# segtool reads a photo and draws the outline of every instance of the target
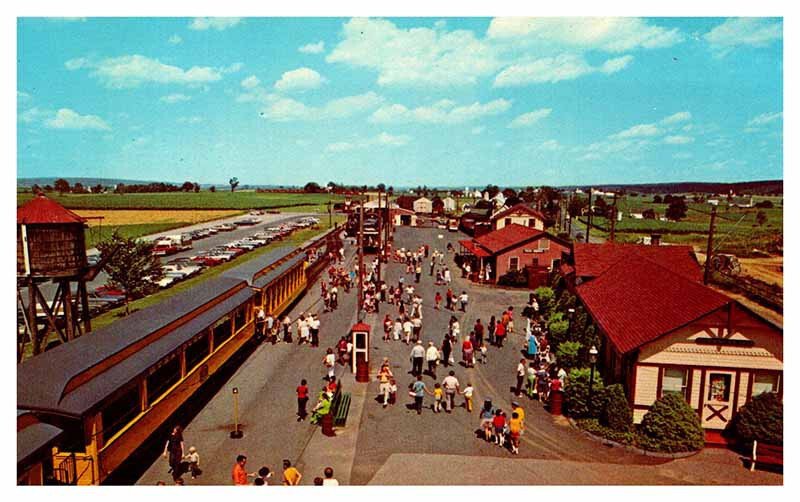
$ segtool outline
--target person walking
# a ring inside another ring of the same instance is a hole
[[[455,376],[455,372],[451,370],[448,375],[442,382],[445,393],[446,401],[446,412],[450,414],[453,409],[455,404],[455,395],[460,392],[459,381]]]
[[[468,382],[467,387],[463,390],[462,394],[464,395],[465,401],[465,407],[467,412],[471,413],[472,409],[472,402],[474,391],[472,384]]]
[[[410,356],[412,363],[412,374],[416,376],[421,376],[423,367],[423,361],[425,357],[425,350],[423,346],[422,347],[422,342],[418,340],[412,348],[411,351]]]
[[[474,349],[471,341],[469,337],[465,337],[462,344],[462,360],[465,367],[470,368],[474,367],[473,361]]]
[[[384,358],[380,369],[377,378],[380,384],[379,389],[380,395],[383,395],[383,407],[386,408],[389,403],[389,399],[391,391],[391,380],[394,378],[390,368],[389,360],[388,358]]]
[[[526,375],[526,361],[524,358],[519,361],[516,371],[516,379],[515,396],[520,397],[524,380]]]
[[[468,296],[466,292],[467,291],[462,291],[461,295],[459,296],[460,308],[461,312],[466,312],[466,310],[468,303]]]
[[[390,339],[391,333],[393,327],[393,323],[389,314],[386,314],[383,323],[383,330],[384,332],[383,339],[385,342]]]
[[[426,351],[426,359],[428,366],[428,371],[434,380],[436,379],[436,370],[440,356],[439,351],[431,340],[428,347]]]
[[[339,486],[339,482],[333,476],[335,471],[330,467],[326,467],[324,470],[324,479],[321,486]]]
[[[291,331],[292,329],[291,325],[292,323],[290,318],[287,314],[282,321],[283,327],[283,341],[287,343],[292,343],[292,335]]]
[[[421,415],[423,405],[424,397],[425,393],[432,394],[427,388],[425,384],[422,380],[422,374],[416,376],[416,380],[411,384],[409,386],[410,392],[414,398],[414,407],[416,410],[418,415]]]
[[[413,317],[411,321],[412,323],[412,331],[415,342],[421,340],[422,318],[418,315]]]
[[[484,337],[484,327],[482,323],[480,318],[477,319],[473,329],[475,336],[475,343],[476,347],[480,347],[483,343]]]
[[[393,338],[395,341],[399,341],[401,337],[401,335],[403,331],[403,325],[401,319],[399,317],[395,319],[393,327]]]
[[[188,469],[191,474],[191,478],[194,479],[203,473],[200,467],[200,456],[195,446],[191,446],[189,449],[189,454],[185,456],[184,460],[188,463]]]
[[[495,345],[496,341],[495,342],[496,323],[495,316],[491,316],[490,321],[487,328],[489,343],[491,345]]]
[[[435,310],[440,310],[441,300],[442,302],[442,297],[439,291],[438,290],[435,294],[434,301],[434,306]]]
[[[312,314],[309,321],[309,328],[311,336],[311,347],[318,347],[319,343],[319,334],[321,323],[318,315]]]
[[[435,263],[435,257],[431,258],[429,266],[429,275],[432,276],[434,275]]]
[[[446,294],[446,308],[449,310],[453,310],[453,305],[454,295],[452,291],[452,289],[448,288]]]
[[[309,397],[309,391],[306,379],[302,379],[299,386],[296,388],[297,402],[297,417],[298,415],[297,421],[299,422],[304,421],[307,416],[306,408]]]
[[[505,325],[501,322],[497,322],[495,329],[495,335],[496,345],[498,348],[502,348],[504,340],[506,333]]]
[[[413,332],[413,324],[409,318],[405,317],[403,324],[403,329],[406,345],[410,344],[412,332]]]
[[[288,459],[283,459],[283,485],[290,486],[294,486],[299,485],[302,478],[302,474],[294,467],[293,467]]]
[[[446,334],[443,341],[441,349],[443,363],[445,367],[449,367],[450,363],[452,348],[452,342],[450,336]]]
[[[232,480],[233,484],[239,486],[243,486],[248,485],[248,477],[250,474],[246,472],[245,466],[248,458],[244,455],[238,455],[236,458],[236,462],[233,467],[232,472]]]
[[[168,473],[172,474],[174,480],[180,478],[183,473],[181,471],[181,465],[185,453],[184,450],[184,442],[182,434],[182,428],[178,425],[176,425],[171,432],[165,445],[163,455],[168,461],[169,468]]]
[[[421,272],[422,274],[422,269],[420,264],[417,264],[416,268],[415,269],[415,282],[418,283],[420,282]]]
[[[334,377],[335,369],[336,358],[332,348],[328,348],[322,362],[325,367],[327,371],[326,379],[330,381]]]

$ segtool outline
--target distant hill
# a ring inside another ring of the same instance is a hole
[[[704,182],[683,182],[640,184],[600,184],[591,186],[599,190],[613,191],[624,190],[628,192],[633,192],[653,194],[676,193],[704,193],[727,194],[731,190],[736,194],[769,195],[783,195],[783,180],[765,180],[763,181],[753,181],[726,183]],[[574,187],[563,187],[564,188],[581,188],[588,189],[588,186]]]
[[[113,186],[120,183],[129,184],[147,184],[155,181],[132,180],[126,179],[104,178],[80,177],[64,177],[72,185],[78,182],[87,187],[99,184],[106,186]],[[29,188],[36,184],[40,186],[51,185],[61,177],[39,177],[35,178],[17,178],[17,186]]]

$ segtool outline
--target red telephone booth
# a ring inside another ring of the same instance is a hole
[[[360,321],[351,328],[353,351],[352,357],[354,362],[352,371],[356,374],[355,381],[363,383],[369,382],[369,342],[371,326]]]

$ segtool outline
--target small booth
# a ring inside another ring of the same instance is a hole
[[[356,376],[356,381],[362,383],[369,382],[369,342],[371,326],[360,321],[351,328],[353,352],[353,371]]]

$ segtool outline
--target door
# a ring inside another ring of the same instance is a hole
[[[701,415],[703,427],[709,429],[724,429],[733,416],[734,388],[737,375],[734,371],[710,370],[706,374],[704,402]]]

